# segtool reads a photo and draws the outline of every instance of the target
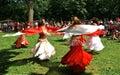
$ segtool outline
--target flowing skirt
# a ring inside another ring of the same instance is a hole
[[[86,44],[86,47],[84,48],[97,51],[101,51],[104,47],[99,36],[91,36],[88,40]]]
[[[89,65],[91,60],[92,60],[92,55],[83,50],[82,51],[82,46],[80,45],[76,45],[78,46],[72,46],[70,47],[70,51],[63,57],[62,58],[61,62],[63,65],[67,65],[75,72],[81,72],[85,70],[85,67]]]
[[[49,58],[55,54],[55,50],[53,46],[49,43],[47,39],[41,39],[40,42],[38,42],[32,50],[32,52],[33,52],[35,57],[37,57],[41,60],[51,59]]]

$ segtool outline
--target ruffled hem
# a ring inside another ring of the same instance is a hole
[[[82,50],[81,46],[72,46],[70,51],[63,57],[62,58],[61,62],[63,65],[67,65],[75,72],[81,72],[85,70],[85,67],[89,65],[91,60],[92,60],[92,55],[88,53],[83,50]]]

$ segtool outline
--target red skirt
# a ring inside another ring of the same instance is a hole
[[[14,43],[16,48],[20,48],[24,45],[25,46],[29,44],[29,42],[25,37],[24,35],[20,35],[16,41]]]
[[[92,60],[92,55],[83,50],[82,51],[82,46],[80,45],[76,46],[72,46],[70,47],[70,51],[63,57],[62,58],[61,62],[63,65],[67,65],[75,72],[81,72],[85,70],[85,67],[89,65],[91,60]]]

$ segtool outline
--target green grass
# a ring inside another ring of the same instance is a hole
[[[60,41],[62,37],[63,36],[59,36],[49,37],[48,39],[51,44],[55,47],[56,53],[49,61],[39,61],[38,59],[31,57],[33,56],[29,54],[29,52],[34,45],[36,44],[38,37],[38,35],[30,36],[26,36],[26,37],[30,42],[30,43],[27,48],[23,48],[17,49],[13,47],[12,46],[15,41],[16,40],[18,36],[12,37],[7,37],[5,38],[1,37],[3,35],[7,33],[1,32],[0,35],[0,56],[1,56],[0,63],[0,75],[75,75],[67,66],[63,65],[60,63],[61,59],[61,57],[65,55],[69,50],[69,47],[65,45],[68,42],[64,41]],[[120,75],[120,43],[114,40],[107,40],[106,38],[102,38],[102,41],[105,47],[102,51],[98,52],[101,54],[94,55],[90,65],[86,68],[85,72],[84,72],[78,75]]]

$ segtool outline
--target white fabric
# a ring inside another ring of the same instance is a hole
[[[13,34],[6,34],[1,37],[7,37],[18,36],[24,34],[26,34],[21,32],[17,32]]]
[[[105,26],[101,25],[99,25],[99,29],[105,29]]]
[[[51,56],[55,54],[55,50],[53,46],[49,43],[47,39],[41,39],[41,42],[38,42],[35,46],[32,51],[36,51],[34,56],[40,58],[38,59],[42,60],[50,59]]]
[[[78,35],[87,34],[97,31],[99,29],[104,29],[104,26],[102,25],[98,26],[88,25],[81,24],[83,25],[75,25],[72,27],[71,28],[67,27],[57,30],[58,32],[63,31],[65,33],[63,37],[63,39],[65,39],[69,38],[73,35]]]
[[[63,40],[71,37],[73,35],[70,33],[64,33]]]
[[[90,36],[87,41],[85,48],[88,49],[98,51],[102,50],[104,47],[99,36]]]
[[[79,35],[92,33],[98,30],[99,29],[104,29],[104,26],[102,25],[97,26],[89,25],[74,25],[74,26],[70,28],[68,27],[67,27],[63,29],[60,30],[65,32],[65,33],[63,37],[64,39],[69,38],[73,35]],[[86,48],[92,50],[94,50],[99,51],[103,49],[104,47],[99,36],[90,36],[90,38],[89,38],[85,47]],[[59,29],[58,31],[60,31]]]
[[[100,25],[100,26],[86,25],[76,25],[71,29],[66,29],[65,32],[70,33],[76,35],[87,34],[97,31],[99,29],[105,28],[104,27]]]

